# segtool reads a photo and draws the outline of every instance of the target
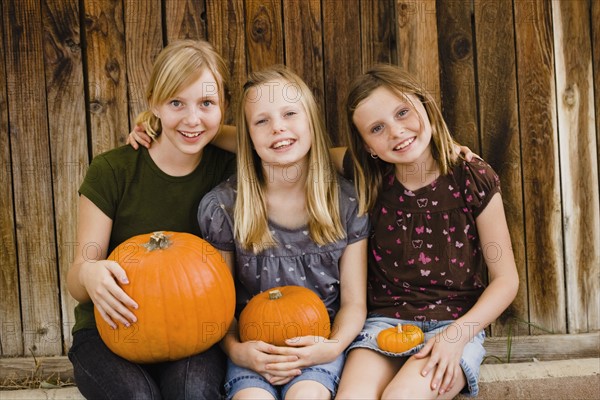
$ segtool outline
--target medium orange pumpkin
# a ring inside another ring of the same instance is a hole
[[[397,326],[385,329],[380,332],[377,337],[377,343],[380,349],[386,351],[394,353],[403,353],[424,342],[424,335],[421,329],[415,325],[407,324],[403,325],[399,324]]]
[[[95,308],[96,325],[105,344],[115,353],[124,358],[137,363],[152,363],[179,359],[205,351],[224,337],[234,317],[235,303],[235,292],[233,279],[229,269],[218,251],[207,242],[193,234],[174,232],[157,232],[135,236],[117,246],[107,259],[117,261],[125,270],[130,283],[120,286],[140,307],[133,311],[138,321],[129,327],[119,326],[114,330],[106,323]]]
[[[242,342],[254,340],[259,340],[279,346],[286,346],[285,340],[302,336],[318,336],[329,338],[330,334],[330,322],[328,313],[324,303],[314,292],[307,288],[299,286],[284,286],[270,289],[253,297],[244,308],[239,319],[240,338]]]

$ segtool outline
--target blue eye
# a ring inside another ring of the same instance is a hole
[[[169,104],[175,107],[179,107],[183,105],[183,103],[181,101],[177,100],[171,100]]]
[[[383,125],[377,125],[375,126],[371,129],[371,133],[378,133],[383,129]]]

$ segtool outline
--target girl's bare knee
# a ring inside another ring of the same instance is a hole
[[[331,400],[331,393],[325,386],[318,382],[312,381],[300,381],[291,386],[286,393],[285,400],[316,399]]]

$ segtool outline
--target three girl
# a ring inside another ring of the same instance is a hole
[[[362,328],[366,314],[366,239],[369,229],[367,215],[357,216],[358,204],[352,184],[337,176],[329,156],[327,136],[312,93],[301,79],[286,68],[276,66],[260,72],[252,73],[244,87],[238,115],[237,174],[205,196],[200,205],[198,219],[204,238],[222,252],[234,270],[237,292],[238,315],[252,296],[276,286],[297,285],[309,288],[318,294],[327,307],[332,323],[331,339],[311,336],[289,339],[286,347],[278,347],[258,341],[241,343],[235,326],[221,344],[229,357],[225,387],[227,398],[244,399],[308,399],[324,399],[334,397],[344,361],[344,351]]]
[[[347,112],[350,129],[347,136],[361,212],[369,212],[373,229],[369,242],[368,304],[369,315],[364,328],[351,346],[339,390],[339,399],[373,399],[454,398],[463,388],[473,396],[478,392],[477,378],[484,353],[484,328],[494,321],[511,303],[518,289],[518,278],[502,202],[498,177],[489,165],[477,158],[471,162],[458,159],[453,150],[454,144],[440,111],[428,93],[400,68],[387,65],[376,65],[353,82],[347,101]],[[381,330],[406,323],[416,324],[425,332],[426,344],[403,354],[386,353],[378,348],[376,338]],[[489,285],[484,285],[484,263],[490,276]]]
[[[225,356],[217,345],[203,353],[177,361],[146,365],[139,365],[123,359],[109,350],[100,338],[95,323],[93,309],[94,305],[106,321],[114,327],[118,324],[126,326],[136,322],[135,311],[137,304],[116,283],[127,284],[127,275],[117,263],[106,260],[108,254],[118,245],[133,236],[158,230],[179,231],[200,234],[196,218],[197,205],[205,194],[235,171],[235,156],[209,144],[222,126],[228,72],[223,61],[207,41],[177,41],[164,48],[155,62],[147,92],[149,110],[139,116],[139,121],[154,138],[154,145],[149,149],[134,150],[128,145],[109,151],[94,158],[80,188],[79,215],[76,257],[68,273],[67,283],[70,294],[81,303],[75,309],[76,323],[73,329],[73,345],[69,352],[77,385],[82,394],[88,399],[215,399],[220,397],[225,367]]]

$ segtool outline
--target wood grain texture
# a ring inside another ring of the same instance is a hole
[[[552,25],[550,5],[544,2],[514,2],[515,14],[519,108],[524,186],[524,203],[527,255],[530,317],[531,322],[557,333],[566,333],[564,264],[560,191],[560,185],[556,115],[556,96],[552,33]]]
[[[184,0],[164,0],[165,20],[165,35],[167,44],[176,39],[198,39],[206,37],[206,18],[204,1]]]
[[[23,354],[23,336],[21,330],[22,323],[20,310],[19,293],[19,282],[14,212],[13,201],[13,185],[8,106],[8,96],[5,66],[5,62],[0,62],[0,267],[0,293],[2,293],[2,300],[0,304],[0,356],[14,356]],[[0,29],[0,60],[5,60],[5,50],[6,44],[3,31],[7,29],[5,25],[5,29]],[[0,4],[1,10],[5,5]]]
[[[62,320],[61,328],[64,350],[70,348],[72,341],[71,330],[75,322],[73,310],[77,303],[69,294],[66,284],[67,272],[75,256],[77,219],[78,188],[83,179],[88,163],[85,111],[85,102],[83,78],[82,51],[80,40],[79,2],[75,0],[65,0],[60,5],[54,1],[43,2],[42,24],[44,28],[44,57],[48,114],[48,122],[52,168],[52,178],[54,198],[54,214],[57,222],[56,229]]]
[[[590,2],[585,0],[567,2],[553,1],[552,5],[558,108],[558,127],[563,219],[567,305],[567,324],[569,333],[589,332],[600,328],[600,292],[599,288],[600,264],[600,226],[598,176],[595,127],[593,75],[589,19]]]
[[[148,0],[141,2],[137,0],[125,0],[124,4],[125,24],[126,62],[126,74],[127,78],[129,129],[133,129],[135,118],[139,113],[148,109],[146,98],[146,90],[151,74],[154,62],[163,47],[162,32],[161,0]]]
[[[38,77],[44,77],[43,42],[43,33],[41,25],[41,9],[39,1],[3,1],[3,20],[5,28],[5,48],[8,112],[10,120],[9,130],[13,179],[17,254],[19,262],[20,302],[22,320],[23,350],[38,355],[60,354],[62,350],[60,310],[58,293],[60,286],[57,274],[57,261],[50,149],[46,104],[47,98],[44,82]]]
[[[230,95],[229,106],[224,119],[225,123],[232,124],[237,107],[240,89],[247,78],[246,61],[245,19],[243,0],[207,0],[206,8],[207,10],[207,30],[208,40],[222,56],[229,68],[230,77],[229,88]]]
[[[335,0],[323,0],[322,4],[324,40],[325,96],[326,100],[325,113],[327,128],[334,145],[341,145],[347,125],[344,101],[348,92],[350,81],[361,72],[360,42],[359,5],[358,0],[350,0],[342,2]]]
[[[247,63],[248,71],[256,71],[270,66],[274,64],[280,64],[284,63],[283,45],[282,15],[281,2],[278,0],[246,0],[245,5],[246,35],[246,42],[248,50],[247,55]]]
[[[477,114],[476,84],[475,78],[473,32],[474,28],[471,22],[471,2],[459,1],[437,1],[436,12],[439,36],[438,40],[441,71],[441,106],[444,118],[452,134],[458,142],[467,146],[477,153],[481,153]]]
[[[124,143],[129,132],[125,57],[126,51],[125,44],[122,0],[108,0],[100,2],[92,0],[84,0],[84,17],[86,48],[88,104],[92,157]]]
[[[594,92],[595,104],[596,126],[596,134],[597,164],[597,169],[600,171],[600,24],[596,23],[592,23],[591,26],[592,50],[594,77]],[[591,21],[600,21],[600,2],[596,1],[591,1]],[[600,186],[600,173],[599,174],[598,186]]]
[[[515,49],[514,18],[511,0],[486,0],[475,3],[474,11],[475,39],[477,46],[477,77],[478,81],[477,92],[481,142],[481,154],[500,176],[506,217],[512,240],[512,249],[517,267],[520,283],[518,294],[509,308],[492,327],[492,333],[507,331],[508,316],[514,316],[522,320],[528,320],[527,282],[525,232],[522,197],[523,199],[520,132],[519,133],[517,87],[515,64],[516,60]]]
[[[396,14],[395,5],[395,0],[362,0],[360,3],[361,29],[361,48],[362,70],[364,71],[372,65],[376,63],[397,64],[398,60],[396,40],[396,28],[394,15]]]
[[[440,79],[440,66],[438,44],[438,33],[436,15],[436,0],[397,0],[396,9],[397,42],[398,64],[415,76],[439,104],[441,104]]]
[[[321,20],[321,4],[319,0],[292,0],[283,2],[283,11],[285,46],[285,63],[302,78],[312,90],[317,102],[323,111],[325,110],[323,43],[322,45],[323,30]]]

